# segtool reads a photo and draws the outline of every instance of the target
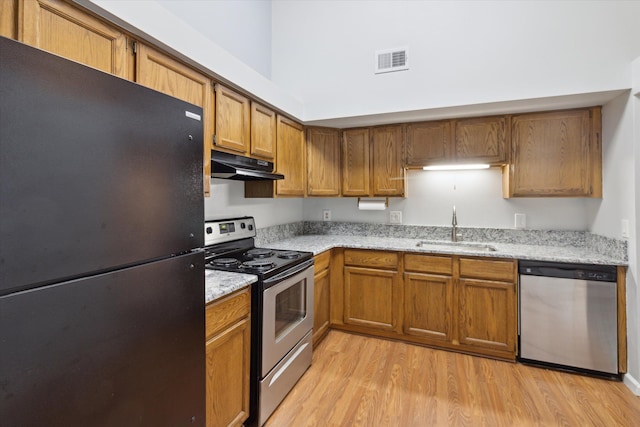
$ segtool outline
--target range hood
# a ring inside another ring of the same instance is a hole
[[[246,181],[263,180],[277,180],[284,179],[284,175],[273,173],[273,163],[264,160],[260,160],[233,154],[212,150],[211,159],[211,177],[214,178],[236,180]]]

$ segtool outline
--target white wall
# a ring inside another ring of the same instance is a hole
[[[629,266],[627,273],[627,316],[628,368],[632,390],[640,395],[640,329],[640,304],[638,288],[639,279],[638,240],[638,209],[640,189],[638,182],[640,167],[640,145],[637,140],[640,135],[640,100],[632,93],[640,91],[640,79],[636,76],[633,89],[603,106],[603,191],[604,197],[601,202],[590,201],[589,212],[589,229],[595,233],[621,239],[621,222],[624,218],[629,221],[630,235],[628,239]],[[640,57],[635,63],[634,73],[640,72]]]
[[[465,227],[514,228],[514,213],[526,213],[527,228],[540,229],[587,230],[588,218],[584,199],[537,199],[531,198],[503,200],[501,189],[501,169],[492,168],[488,170],[470,171],[449,171],[445,172],[409,171],[407,198],[391,198],[387,211],[361,211],[357,209],[357,198],[309,198],[304,201],[304,220],[321,220],[323,209],[332,209],[332,220],[337,221],[389,223],[389,212],[398,210],[403,212],[403,223],[413,225],[450,226],[452,217],[452,206],[456,205],[458,226]]]
[[[640,54],[640,2],[585,1],[547,2],[529,1],[495,2],[457,1],[298,1],[280,0],[273,2],[272,79],[276,84],[299,97],[303,101],[306,121],[389,112],[406,111],[612,90],[629,87],[630,62]],[[373,74],[375,50],[408,46],[410,71],[377,75]]]
[[[205,220],[229,218],[243,216],[254,216],[257,228],[262,228],[275,225],[301,221],[303,199],[299,198],[263,199],[244,199],[244,183],[240,181],[235,181],[216,179],[211,179],[211,197],[205,198]]]
[[[159,4],[200,32],[259,73],[268,78],[271,78],[271,0],[216,1],[178,0],[157,0]]]
[[[151,41],[186,61],[226,82],[234,84],[264,101],[296,118],[303,119],[303,106],[299,100],[239,59],[233,54],[244,55],[249,51],[229,52],[204,34],[208,32],[207,28],[196,29],[155,0],[131,0],[121,1],[99,0],[72,0],[84,6],[123,27],[135,35]],[[234,30],[228,37],[247,38],[251,40],[265,37],[262,29],[244,25],[244,21],[229,20],[228,25]],[[222,20],[232,18],[226,15],[226,11],[239,11],[240,5],[232,6],[236,2],[223,1],[221,7],[225,14],[214,19],[205,26],[216,25],[215,19]],[[256,62],[263,61],[256,58]]]

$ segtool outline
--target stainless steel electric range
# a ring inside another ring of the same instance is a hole
[[[314,285],[313,253],[255,247],[255,223],[252,216],[205,222],[205,260],[207,269],[253,274],[258,276],[258,281],[252,285],[251,326],[251,351],[250,414],[245,426],[262,426],[291,389],[311,364],[312,350],[313,303]]]

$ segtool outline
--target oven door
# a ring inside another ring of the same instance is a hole
[[[314,273],[313,259],[294,267],[288,271],[264,281],[262,332],[262,355],[261,378],[265,377],[268,373],[312,328],[313,320]]]

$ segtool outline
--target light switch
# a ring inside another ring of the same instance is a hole
[[[629,238],[629,220],[627,219],[622,219],[621,222],[621,237],[624,238]]]
[[[522,213],[517,213],[515,214],[514,227],[517,229],[522,229],[526,228],[526,215]]]

